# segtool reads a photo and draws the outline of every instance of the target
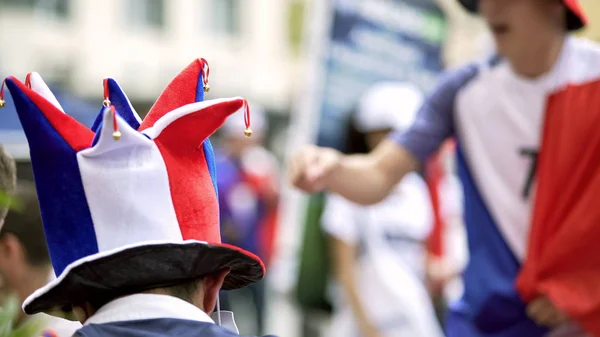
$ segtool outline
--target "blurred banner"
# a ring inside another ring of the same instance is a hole
[[[434,0],[313,0],[307,2],[305,29],[307,63],[301,88],[294,106],[286,155],[293,156],[303,145],[317,143],[328,146],[339,147],[344,142],[343,135],[349,113],[365,90],[375,82],[388,80],[411,81],[428,92],[442,69],[442,48],[446,27],[444,15]],[[298,263],[297,258],[302,245],[307,199],[285,183],[282,192],[282,218],[286,220],[279,233],[276,263],[271,269],[272,284],[282,292],[290,291],[295,284]]]
[[[304,72],[305,78],[294,107],[287,155],[297,154],[298,149],[307,143],[340,148],[344,141],[347,118],[364,92],[377,81],[409,81],[426,91],[430,90],[443,67],[442,58],[442,43],[445,37],[446,25],[443,13],[433,0],[313,0],[307,3],[306,42],[307,67]],[[309,201],[304,195],[284,185],[282,204],[282,219],[286,219],[279,234],[277,263],[271,269],[270,279],[272,286],[282,292],[296,290],[296,296],[291,296],[299,306],[304,323],[304,336],[318,336],[317,332],[326,320],[320,314],[327,312],[328,302],[326,297],[327,267],[315,261],[326,262],[326,249],[322,245],[319,219],[322,202],[317,195]],[[281,335],[292,336],[297,334],[281,324],[272,331]]]
[[[324,79],[317,141],[319,145],[339,148],[343,141],[342,131],[345,127],[347,116],[365,90],[375,82],[392,80],[409,81],[426,91],[430,89],[443,67],[441,60],[442,46],[446,29],[443,13],[433,0],[336,0],[331,3],[332,22],[326,37],[326,46],[321,60],[325,74],[319,77]]]

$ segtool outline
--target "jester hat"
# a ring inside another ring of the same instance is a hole
[[[65,113],[39,75],[31,73],[24,84],[11,76],[6,81],[28,141],[45,233],[52,262],[57,279],[36,291],[24,301],[23,308],[27,314],[70,312],[72,304],[179,284],[225,269],[230,269],[223,286],[225,290],[241,288],[261,279],[266,270],[258,257],[237,247],[221,243],[214,153],[208,137],[224,123],[228,116],[241,110],[248,114],[247,102],[241,98],[220,99],[203,101],[208,72],[205,60],[196,60],[180,73],[164,90],[142,122],[115,80],[105,79],[105,105],[91,130]]]

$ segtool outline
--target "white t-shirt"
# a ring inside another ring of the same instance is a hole
[[[417,174],[410,174],[403,179],[386,199],[378,204],[366,207],[355,204],[337,195],[329,195],[322,219],[323,228],[329,235],[345,242],[359,246],[361,252],[356,261],[356,282],[363,301],[363,305],[370,319],[385,337],[433,337],[442,335],[436,319],[432,305],[424,284],[426,256],[427,252],[425,241],[431,231],[433,222],[431,205],[426,184]],[[344,294],[337,288],[334,298],[336,311],[332,323],[331,336],[359,336],[359,329]]]
[[[535,79],[524,78],[515,73],[508,61],[496,56],[486,62],[471,64],[444,75],[418,112],[416,120],[408,131],[395,133],[390,137],[421,162],[425,162],[447,138],[454,137],[458,144],[457,169],[464,191],[464,216],[469,246],[469,262],[463,274],[465,294],[459,304],[452,306],[456,317],[477,325],[480,330],[498,330],[504,327],[525,327],[517,332],[510,329],[511,337],[528,334],[526,327],[534,324],[524,316],[517,322],[503,313],[523,310],[514,283],[526,254],[535,194],[537,157],[542,137],[549,99],[552,95],[563,92],[568,87],[594,85],[600,78],[600,45],[568,36],[565,41],[559,58],[549,72]]]

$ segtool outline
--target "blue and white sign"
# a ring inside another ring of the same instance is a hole
[[[430,90],[442,68],[441,50],[446,28],[443,13],[432,0],[337,0],[332,3],[332,20],[323,60],[325,72],[317,143],[323,146],[340,147],[348,114],[368,87],[378,81],[409,81],[426,91]]]

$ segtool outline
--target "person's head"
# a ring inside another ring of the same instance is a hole
[[[228,153],[235,157],[240,157],[246,149],[256,145],[262,144],[267,128],[267,117],[263,107],[251,103],[249,106],[251,113],[251,125],[250,129],[254,132],[251,137],[247,137],[244,135],[245,125],[244,113],[236,113],[229,117],[223,126],[219,131],[219,134]]]
[[[346,137],[347,142],[346,151],[350,153],[362,153],[369,152],[373,149],[393,131],[404,131],[412,124],[417,110],[423,102],[423,97],[421,92],[413,86],[405,83],[384,82],[375,85],[368,90],[360,100],[356,111],[352,114]]]
[[[46,283],[51,267],[50,259],[45,239],[40,212],[36,191],[33,183],[19,182],[16,191],[12,196],[11,207],[6,218],[5,223],[0,232],[0,276],[3,280],[6,291],[13,292],[20,296],[22,300],[37,288]]]
[[[16,164],[13,158],[6,152],[4,148],[0,144],[0,192],[6,197],[12,195],[16,187]],[[0,228],[8,212],[8,206],[5,202],[5,204],[0,204]]]
[[[146,293],[164,295],[175,297],[192,304],[200,309],[210,315],[215,309],[219,292],[223,285],[225,278],[229,272],[227,268],[216,273],[210,274],[198,279],[192,280],[168,287],[157,288],[141,292]],[[84,303],[73,304],[75,315],[82,324],[99,309],[106,304],[119,297],[132,294],[122,294],[114,296],[104,296],[101,298],[91,299]]]
[[[23,311],[29,315],[44,313],[56,316],[70,315],[74,304],[82,304],[109,295],[123,296],[182,284],[204,276],[198,295],[190,300],[206,310],[211,310],[218,288],[239,289],[262,279],[265,274],[264,264],[259,257],[241,248],[222,243],[219,234],[219,201],[216,191],[214,169],[216,158],[207,140],[233,114],[246,110],[247,101],[240,97],[205,101],[201,104],[190,104],[203,99],[197,89],[200,80],[205,80],[206,62],[195,60],[172,80],[141,123],[158,131],[153,134],[141,133],[130,119],[139,121],[131,109],[125,106],[127,120],[117,117],[116,109],[104,108],[97,117],[100,125],[96,135],[57,108],[55,98],[39,76],[31,72],[30,87],[11,76],[6,79],[6,86],[10,91],[25,134],[37,140],[29,143],[44,231],[56,278],[42,286],[24,300]],[[114,81],[107,80],[107,96],[121,96],[121,103],[128,104],[125,93],[119,90]],[[51,125],[40,121],[59,117],[68,122]],[[85,156],[86,170],[77,169],[77,158]],[[211,275],[225,269],[231,270],[227,276]],[[151,156],[146,150],[153,147],[161,148]],[[28,103],[37,99],[49,103],[38,105]],[[141,201],[140,195],[153,195]],[[182,113],[164,113],[173,109]]]
[[[557,36],[563,36],[570,30],[581,28],[585,21],[576,0],[459,0],[467,9],[478,12],[485,20],[493,35],[498,53],[509,58],[519,57],[522,53],[530,53],[539,49],[539,45]]]

